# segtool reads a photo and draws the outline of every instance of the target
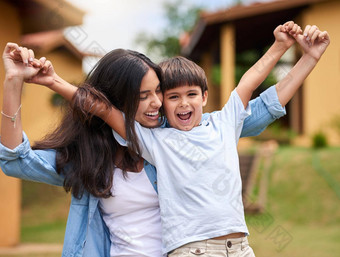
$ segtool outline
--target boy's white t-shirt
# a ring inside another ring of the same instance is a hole
[[[242,185],[239,167],[239,161],[237,149],[237,145],[242,129],[244,119],[250,115],[250,108],[245,109],[235,89],[223,109],[211,114],[209,118],[196,127],[189,131],[183,131],[172,128],[159,128],[151,129],[145,128],[136,122],[136,132],[138,136],[143,158],[155,166],[157,170],[157,178],[162,224],[162,236],[165,252],[169,252],[187,243],[212,238],[237,232],[249,233],[246,225],[242,200]],[[115,139],[123,145],[127,144],[118,134],[114,132]]]
[[[99,202],[99,206],[103,215],[103,219],[107,226],[110,232],[111,247],[110,252],[110,256],[126,256],[163,257],[162,250],[161,223],[158,196],[149,179],[144,169],[140,172],[128,172],[126,177],[123,176],[123,172],[120,168],[115,168],[114,173],[112,192],[113,197],[105,198],[101,198]]]

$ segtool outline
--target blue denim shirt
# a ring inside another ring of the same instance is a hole
[[[66,229],[62,256],[69,257],[77,256],[78,257],[101,257],[110,256],[110,245],[111,245],[109,232],[102,218],[98,205],[99,199],[90,194],[86,191],[80,200],[72,196],[72,197]],[[23,142],[13,150],[7,148],[0,143],[0,165],[3,171],[6,175],[22,179],[45,183],[58,186],[63,186],[64,178],[56,172],[56,150],[32,150],[28,139],[25,133],[23,133]],[[286,113],[284,108],[279,103],[275,87],[273,86],[265,91],[257,98],[250,102],[252,113],[245,121],[242,132],[241,137],[254,136],[260,133],[272,122]],[[144,166],[146,172],[155,190],[157,191],[156,178],[156,168],[145,161]],[[203,119],[208,115],[210,114],[204,114]]]

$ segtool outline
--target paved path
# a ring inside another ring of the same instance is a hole
[[[3,255],[10,255],[27,254],[56,253],[60,253],[61,256],[61,254],[63,245],[61,244],[40,244],[26,243],[24,244],[20,244],[14,247],[0,247],[0,256]]]

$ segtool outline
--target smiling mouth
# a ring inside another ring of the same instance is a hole
[[[179,113],[178,112],[177,116],[179,119],[184,121],[189,120],[192,114],[192,112],[190,111],[187,112]]]
[[[146,116],[153,119],[158,119],[159,115],[159,112],[157,111],[153,112],[149,112],[145,113]]]

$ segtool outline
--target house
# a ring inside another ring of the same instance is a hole
[[[225,103],[230,93],[235,87],[235,71],[238,64],[237,56],[253,49],[264,54],[264,49],[273,42],[273,31],[276,26],[290,20],[297,22],[303,28],[308,24],[315,24],[322,30],[327,30],[331,38],[331,43],[317,66],[305,81],[303,86],[288,105],[287,110],[288,114],[286,118],[287,126],[300,134],[295,142],[299,144],[310,144],[311,137],[318,131],[323,131],[331,144],[340,144],[340,135],[331,124],[336,120],[340,122],[340,36],[339,28],[340,24],[340,0],[279,0],[278,1],[264,2],[247,5],[237,5],[228,9],[210,13],[202,13],[191,34],[184,36],[181,41],[183,55],[200,64],[206,72],[209,83],[209,102],[206,111],[218,110]],[[287,67],[301,56],[301,52],[297,46],[283,62],[277,72],[283,75],[290,71]]]
[[[62,77],[71,82],[78,83],[83,79],[82,64],[83,53],[77,51],[77,46],[73,45],[67,40],[67,36],[72,36],[77,37],[77,28],[64,32],[65,27],[81,25],[83,20],[84,12],[73,6],[65,0],[52,1],[46,0],[0,0],[0,48],[3,50],[7,42],[14,42],[22,44],[35,50],[37,56],[44,56],[53,62],[55,68]],[[51,102],[53,98],[53,92],[46,88],[34,85],[25,85],[22,97],[22,115],[23,127],[29,138],[32,141],[39,139],[49,131],[53,126],[60,113],[59,107],[55,107]],[[7,177],[0,171],[0,203],[1,207],[0,220],[0,246],[13,246],[19,243],[20,238],[20,225],[21,193],[20,180]],[[0,78],[4,79],[4,71],[2,62],[0,63]],[[2,107],[2,84],[0,90],[1,94],[0,101]]]

